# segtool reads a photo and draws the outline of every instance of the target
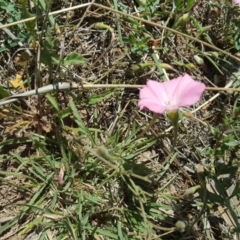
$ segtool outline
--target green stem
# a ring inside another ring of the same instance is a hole
[[[173,142],[171,150],[173,151],[176,145],[177,141],[178,131],[178,127],[179,113],[178,109],[176,110],[167,111],[167,113],[168,117],[171,122],[173,126],[174,133]]]
[[[173,138],[172,151],[173,151],[176,146],[178,133],[178,124],[173,124],[174,137]]]

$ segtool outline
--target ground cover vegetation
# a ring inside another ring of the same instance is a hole
[[[123,239],[240,239],[239,207],[240,115],[239,90],[240,80],[240,1],[170,0],[105,0],[101,1],[59,0],[0,0],[0,193],[0,240],[67,239]]]

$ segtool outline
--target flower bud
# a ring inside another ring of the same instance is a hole
[[[203,27],[201,30],[202,33],[207,32],[212,28],[212,25],[208,25],[208,26]]]
[[[212,51],[207,53],[209,57],[210,56],[211,56],[217,59],[219,58],[219,53],[217,52]]]
[[[191,14],[189,13],[187,13],[185,14],[179,18],[178,19],[174,27],[175,27],[175,28],[180,26],[184,26],[189,22]]]
[[[111,156],[109,154],[108,149],[107,149],[103,146],[101,146],[96,149],[97,154],[98,154],[102,157],[106,159],[107,159]]]
[[[167,113],[169,119],[174,126],[176,126],[178,122],[179,118],[179,114],[178,109],[176,110],[168,110]]]
[[[193,199],[194,195],[194,193],[202,186],[198,185],[187,189],[183,195],[183,198],[189,200]]]
[[[193,57],[196,62],[199,66],[203,66],[204,64],[204,60],[200,57],[198,55],[194,55]]]
[[[191,70],[195,70],[196,68],[196,67],[193,63],[189,63],[185,65],[186,67],[187,68]]]
[[[186,223],[184,221],[180,221],[180,220],[176,222],[175,225],[175,230],[182,233],[183,232],[185,232],[187,224],[186,226]]]

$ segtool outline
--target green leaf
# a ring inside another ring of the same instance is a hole
[[[20,2],[21,18],[22,19],[24,19],[34,17],[34,15],[29,12],[27,8],[28,3],[27,0],[21,0]],[[26,26],[28,31],[31,31],[29,32],[34,33],[35,24],[35,20],[31,21],[29,21],[25,23]]]
[[[218,203],[222,204],[224,203],[224,199],[220,196],[222,195],[214,194],[216,193],[207,192],[208,200],[213,203]],[[201,196],[203,196],[203,194],[204,193],[200,192]]]
[[[122,224],[119,220],[117,224],[118,234],[119,240],[124,240],[125,239],[123,235],[122,228]]]
[[[14,138],[10,139],[0,142],[0,146],[10,145],[15,144],[13,145],[17,144],[21,144],[24,143],[24,144],[29,142],[33,142],[31,141],[33,140],[28,137],[23,137],[21,138]]]
[[[206,54],[203,55],[214,65],[214,66],[219,72],[220,74],[224,75],[222,71],[220,69],[216,63],[211,57]]]
[[[109,98],[116,93],[115,92],[112,88],[112,91],[111,89],[109,93],[109,90],[105,91],[100,94],[93,94],[88,98],[85,100],[86,104],[92,105],[103,101],[104,100],[108,99]]]
[[[80,132],[85,134],[85,136],[87,136],[93,144],[94,142],[94,140],[92,135],[87,126],[86,128],[83,122],[76,106],[74,102],[72,101],[74,100],[70,100],[69,103],[69,105],[72,111],[74,118],[75,121],[79,127],[80,128],[78,128]]]
[[[219,177],[219,175],[230,174],[235,174],[237,172],[238,168],[237,166],[228,166],[224,164],[219,164],[217,167],[217,172]]]
[[[14,9],[15,5],[12,3],[8,3],[8,7],[7,5],[6,10],[8,13],[13,12],[15,11],[15,7]]]
[[[68,54],[66,58],[64,60],[63,65],[66,66],[73,64],[73,65],[84,64],[86,63],[86,61],[82,56],[77,53],[71,53],[69,54]]]
[[[11,229],[11,227],[15,225],[19,220],[18,218],[14,218],[13,220],[9,222],[8,220],[7,223],[3,225],[0,226],[0,235],[2,235],[2,233],[9,229]]]
[[[58,111],[60,110],[59,107],[58,103],[54,97],[53,97],[49,94],[47,94],[46,97],[55,109]]]
[[[236,196],[240,197],[240,183],[236,183],[236,185],[230,197],[229,198],[229,199],[235,196]]]
[[[226,146],[234,147],[239,145],[240,143],[240,141],[232,141],[224,143]]]
[[[62,119],[68,117],[72,112],[70,108],[65,108],[63,109],[58,112],[58,116]]]
[[[109,238],[111,239],[117,239],[115,240],[119,239],[118,236],[111,231],[107,229],[103,229],[96,227],[86,226],[86,228],[92,232],[94,232],[95,236],[97,235],[96,233],[100,234],[101,235],[105,236],[105,238],[109,239]],[[110,237],[108,238],[106,237]]]
[[[80,116],[77,108],[76,107],[76,106],[72,100],[70,100],[69,104],[73,114],[76,122],[84,134],[85,133],[86,129],[82,120]]]
[[[0,87],[0,99],[10,96],[9,92],[5,90],[1,85]]]
[[[55,40],[54,41],[51,37],[47,37],[43,44],[43,47],[41,51],[40,59],[41,63],[45,64],[51,67],[53,63],[59,64],[59,58],[58,54],[57,54],[53,44]]]

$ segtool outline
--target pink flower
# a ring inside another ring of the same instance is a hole
[[[166,82],[161,83],[153,80],[148,80],[147,84],[144,88],[140,90],[140,99],[138,105],[141,109],[146,108],[156,113],[162,113],[169,110],[175,110],[181,107],[193,105],[200,100],[202,94],[205,89],[205,84],[195,81],[187,74],[184,75]]]
[[[233,0],[233,2],[239,5],[240,8],[240,0]]]

